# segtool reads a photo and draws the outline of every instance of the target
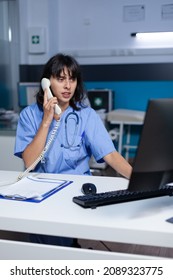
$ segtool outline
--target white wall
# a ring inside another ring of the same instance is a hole
[[[135,39],[130,36],[131,32],[142,31],[173,31],[173,17],[170,19],[162,19],[161,13],[162,5],[173,4],[173,0],[23,0],[18,0],[20,8],[20,26],[21,64],[43,64],[51,56],[59,51],[68,52],[76,56],[79,62],[84,64],[101,63],[123,63],[162,62],[173,62],[173,42],[167,42],[161,40],[155,44],[147,43],[137,43]],[[46,27],[46,54],[28,54],[28,37],[27,33],[29,27]],[[132,5],[143,5],[145,9],[145,16],[143,20],[127,22],[123,20],[123,7]]]

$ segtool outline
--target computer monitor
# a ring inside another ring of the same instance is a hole
[[[39,83],[30,82],[27,82],[23,83],[19,83],[18,86],[18,99],[19,107],[23,108],[24,107],[33,103],[36,101],[36,93],[38,92],[39,88]]]
[[[133,167],[133,171],[129,183],[128,190],[132,191],[137,190],[151,190],[157,189],[162,186],[170,182],[173,182],[173,99],[166,99],[154,99],[149,101],[142,131]]]
[[[94,110],[106,109],[105,110],[106,113],[112,110],[113,110],[114,102],[114,92],[112,90],[108,89],[91,89],[87,91],[87,95],[91,106]]]

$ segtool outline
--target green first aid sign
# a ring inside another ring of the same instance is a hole
[[[31,37],[32,43],[33,44],[39,44],[40,42],[40,36],[38,35],[34,35]]]

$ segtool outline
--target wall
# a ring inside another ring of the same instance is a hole
[[[11,108],[10,91],[11,87],[11,83],[10,78],[11,78],[10,71],[10,44],[8,38],[9,17],[8,10],[8,3],[6,2],[0,2],[0,101],[0,108],[4,108],[9,109]]]
[[[59,18],[60,40],[59,50],[68,50],[77,55],[81,63],[102,63],[124,63],[145,62],[168,61],[172,61],[173,57],[156,57],[155,55],[146,55],[142,56],[138,55],[141,49],[145,48],[145,53],[147,54],[146,49],[152,47],[147,43],[138,44],[135,39],[130,36],[131,33],[138,31],[153,31],[172,30],[172,20],[161,20],[161,4],[169,3],[172,1],[157,0],[153,1],[147,0],[143,1],[139,0],[120,0],[116,1],[112,0],[78,1],[65,1],[61,0],[59,3]],[[144,20],[132,22],[125,22],[123,19],[123,6],[138,5],[140,4],[144,6],[146,11]],[[165,43],[162,39],[157,45],[152,45],[153,48],[165,47]],[[172,47],[172,43],[169,42],[167,46]],[[100,53],[105,54],[105,56],[99,55]],[[75,7],[78,7],[75,13]],[[69,32],[69,26],[71,31],[73,32]],[[73,13],[76,15],[73,17]]]
[[[173,53],[172,42],[166,42],[162,39],[156,44],[144,43],[140,43],[130,36],[131,33],[138,31],[172,31],[173,18],[167,19],[162,19],[161,13],[163,4],[173,4],[173,0],[93,0],[36,0],[18,0],[20,9],[20,39],[21,51],[20,64],[42,64],[51,56],[58,51],[69,52],[76,56],[80,63],[85,64],[92,64],[133,63],[168,62],[173,62]],[[45,27],[47,42],[45,54],[28,54],[28,43],[27,33],[29,27],[41,27]],[[140,5],[144,6],[145,12],[144,19],[135,21],[125,21],[123,17],[123,8],[132,5]]]
[[[81,65],[81,69],[82,71],[86,89],[99,88],[108,88],[113,90],[115,94],[115,99],[114,108],[123,108],[137,110],[145,110],[146,108],[148,99],[153,98],[160,98],[173,97],[173,63],[152,63],[148,64],[116,64],[112,65],[108,64],[96,65]],[[20,65],[20,82],[38,82],[40,78],[43,67],[43,65]]]
[[[0,107],[10,110],[12,109],[16,110],[17,106],[17,82],[19,78],[19,53],[20,50],[19,45],[19,36],[18,38],[19,33],[18,18],[19,18],[18,13],[18,5],[17,0],[7,0],[5,1],[0,1],[0,98],[1,102],[0,103]]]
[[[146,43],[139,44],[129,35],[133,32],[138,31],[168,31],[172,30],[173,22],[173,18],[167,19],[162,19],[161,13],[163,4],[173,4],[173,0],[85,0],[24,0],[19,0],[20,38],[20,81],[25,81],[38,82],[41,72],[43,64],[54,54],[60,51],[72,53],[83,67],[85,81],[87,87],[90,87],[90,82],[94,82],[97,87],[113,87],[116,93],[116,99],[115,107],[138,107],[142,110],[145,108],[147,99],[153,96],[153,85],[156,98],[173,94],[170,86],[170,82],[166,83],[167,80],[173,80],[173,54],[168,56],[168,49],[173,52],[172,42],[158,41],[157,45]],[[30,54],[28,51],[28,27],[45,27],[46,31],[46,52],[43,54]],[[132,5],[142,5],[145,9],[145,15],[143,20],[135,21],[125,21],[123,17],[123,8]],[[140,102],[135,106],[133,99],[136,99],[135,91],[140,93]],[[162,92],[160,90],[160,81],[164,81],[164,86]],[[108,50],[113,50],[110,56]],[[149,82],[145,87],[144,81]],[[144,55],[139,55],[142,50]],[[158,53],[162,50],[162,56]],[[133,80],[133,83],[126,83]],[[108,65],[113,65],[111,69]],[[105,84],[109,81],[111,84]],[[136,67],[139,63],[140,67]],[[139,81],[143,81],[142,85]]]
[[[65,52],[74,55],[82,66],[86,89],[97,88],[109,88],[113,90],[115,94],[115,99],[114,108],[123,108],[139,110],[145,110],[149,98],[158,98],[173,97],[173,48],[172,41],[166,41],[161,38],[157,43],[145,42],[138,42],[129,35],[137,31],[172,31],[173,21],[173,17],[166,19],[162,19],[162,5],[173,4],[173,0],[24,0],[17,0],[19,4],[20,38],[20,82],[38,82],[40,77],[43,65],[51,56],[58,52]],[[42,54],[32,54],[28,52],[28,29],[31,27],[44,27],[46,31],[46,52]],[[144,19],[133,21],[124,21],[123,8],[132,5],[140,5],[144,6],[145,12]]]
[[[172,42],[161,40],[155,44],[143,43],[139,43],[129,35],[136,31],[171,31],[173,24],[173,18],[166,19],[162,19],[161,13],[163,4],[173,4],[173,0],[72,0],[24,0],[18,0],[20,11],[19,15],[20,23],[20,44],[21,48],[20,63],[20,82],[38,82],[41,74],[43,64],[53,55],[60,51],[73,54],[82,66],[86,88],[89,89],[95,87],[103,88],[107,87],[113,89],[115,93],[115,101],[114,108],[125,108],[141,110],[145,110],[148,99],[153,98],[173,97],[173,50]],[[46,31],[46,52],[43,54],[30,54],[28,51],[28,27],[45,27]],[[124,21],[123,16],[123,8],[132,5],[143,5],[145,9],[145,15],[143,20],[135,21]],[[172,52],[170,56],[168,50]]]
[[[158,82],[154,81],[144,81],[139,82],[137,81],[127,81],[125,82],[86,82],[86,85],[87,89],[99,88],[103,88],[112,89],[114,92],[114,108],[116,109],[120,108],[145,111],[147,106],[148,101],[149,99],[160,98],[173,98],[173,82],[171,81],[162,81]]]

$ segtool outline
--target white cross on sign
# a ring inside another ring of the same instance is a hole
[[[32,44],[39,44],[40,42],[40,36],[38,35],[33,35],[32,38]]]

